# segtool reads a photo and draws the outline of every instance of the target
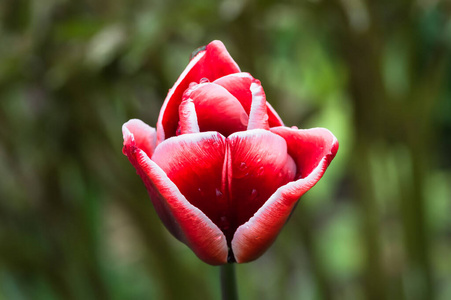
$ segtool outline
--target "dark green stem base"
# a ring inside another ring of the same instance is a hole
[[[235,264],[233,263],[227,263],[229,264],[221,265],[220,268],[220,272],[221,290],[222,300],[238,300],[238,296],[237,289],[235,271]]]

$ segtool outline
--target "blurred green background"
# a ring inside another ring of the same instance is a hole
[[[324,177],[302,200],[276,242],[264,256],[254,262],[237,266],[239,293],[245,299],[451,299],[451,50],[451,2],[437,0],[399,1],[339,0],[281,1],[225,0],[219,1],[121,0],[79,1],[57,0],[1,0],[0,10],[0,299],[219,299],[219,269],[203,263],[185,246],[174,239],[157,218],[144,186],[125,156],[121,153],[122,143],[121,125],[131,118],[140,118],[154,127],[165,95],[187,64],[191,51],[215,39],[222,40],[240,67],[262,81],[268,99],[288,125],[302,128],[328,127],[340,141],[339,152]]]

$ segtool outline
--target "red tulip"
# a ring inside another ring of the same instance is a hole
[[[134,166],[144,182],[156,211],[166,227],[175,237],[190,247],[198,257],[207,263],[217,265],[233,262],[248,262],[260,257],[273,242],[294,208],[299,198],[320,179],[338,150],[338,141],[328,129],[318,128],[303,130],[286,127],[275,111],[267,102],[260,82],[247,73],[242,73],[220,41],[213,41],[195,55],[167,95],[159,116],[156,130],[139,120],[133,119],[123,125],[124,146],[123,152]]]

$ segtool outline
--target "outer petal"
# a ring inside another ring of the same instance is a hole
[[[318,165],[323,158],[324,157],[329,155],[330,159],[329,162],[333,159],[338,149],[338,142],[335,136],[328,130],[324,128],[317,128],[300,130],[295,128],[281,127],[277,127],[275,128],[271,128],[271,131],[281,136],[286,140],[288,147],[288,153],[292,156],[296,163],[297,167],[297,178],[303,178],[309,175]]]
[[[293,160],[287,153],[287,146],[285,140],[279,136],[266,130],[258,129],[249,131],[236,133],[227,138],[229,155],[228,162],[228,174],[229,196],[231,204],[232,227],[233,229],[232,235],[225,235],[230,240],[237,227],[248,221],[279,187],[293,180],[296,172],[296,168]]]
[[[131,119],[123,125],[123,131],[126,129],[133,133],[135,142],[138,148],[142,149],[150,158],[153,153],[156,146],[156,132],[154,128],[148,125],[142,121],[138,119]]]
[[[213,82],[220,85],[225,88],[234,96],[239,100],[247,114],[250,115],[251,113],[251,106],[256,97],[266,99],[263,89],[259,80],[253,78],[250,74],[245,72],[240,72],[242,73],[237,73],[228,75],[220,78]],[[270,104],[266,102],[266,112],[268,115],[268,122],[270,127],[283,126],[283,123],[281,119],[278,115],[276,111],[272,108]]]
[[[212,83],[202,83],[187,90],[183,97],[184,101],[188,98],[191,99],[194,104],[197,115],[197,121],[201,132],[210,131],[215,131],[219,132],[225,136],[232,134],[233,132],[246,130],[248,122],[248,116],[238,100],[224,88],[222,86]]]
[[[252,261],[257,258],[266,251],[276,238],[279,232],[287,220],[299,198],[312,187],[313,187],[322,176],[338,150],[338,143],[335,137],[326,129],[297,130],[283,127],[273,128],[270,130],[281,135],[287,140],[288,147],[288,151],[297,163],[298,168],[301,179],[287,184],[279,188],[259,210],[255,214],[249,221],[239,227],[235,233],[231,245],[237,262],[240,263]],[[320,148],[320,150],[316,150],[315,146]],[[300,156],[306,155],[306,159]]]
[[[161,109],[157,126],[157,143],[161,143],[164,139],[176,135],[178,123],[178,107],[182,100],[183,92],[188,88],[190,83],[194,82],[198,83],[202,78],[206,78],[212,81],[229,74],[240,72],[238,65],[234,61],[229,54],[221,41],[214,41],[207,45],[205,49],[198,52],[185,69],[169,92]]]
[[[223,168],[225,159],[226,145],[225,138],[217,132],[205,132],[196,134],[186,134],[166,140],[158,146],[152,158],[155,163],[159,165],[169,178],[179,189],[189,202],[200,210],[221,229],[229,206],[226,195],[226,187],[223,182],[224,176]]]
[[[190,247],[197,256],[205,262],[214,265],[223,264],[227,262],[228,249],[225,237],[219,228],[200,210],[188,202],[174,183],[170,180],[166,174],[156,163],[149,159],[145,152],[138,147],[133,134],[126,126],[123,127],[124,143],[124,147],[123,151],[128,157],[142,179],[148,191],[153,204],[159,216],[165,225],[172,234]]]

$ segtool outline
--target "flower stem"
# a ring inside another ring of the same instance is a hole
[[[238,296],[237,289],[235,271],[235,264],[233,263],[228,263],[220,266],[220,274],[221,288],[222,300],[238,300]]]

